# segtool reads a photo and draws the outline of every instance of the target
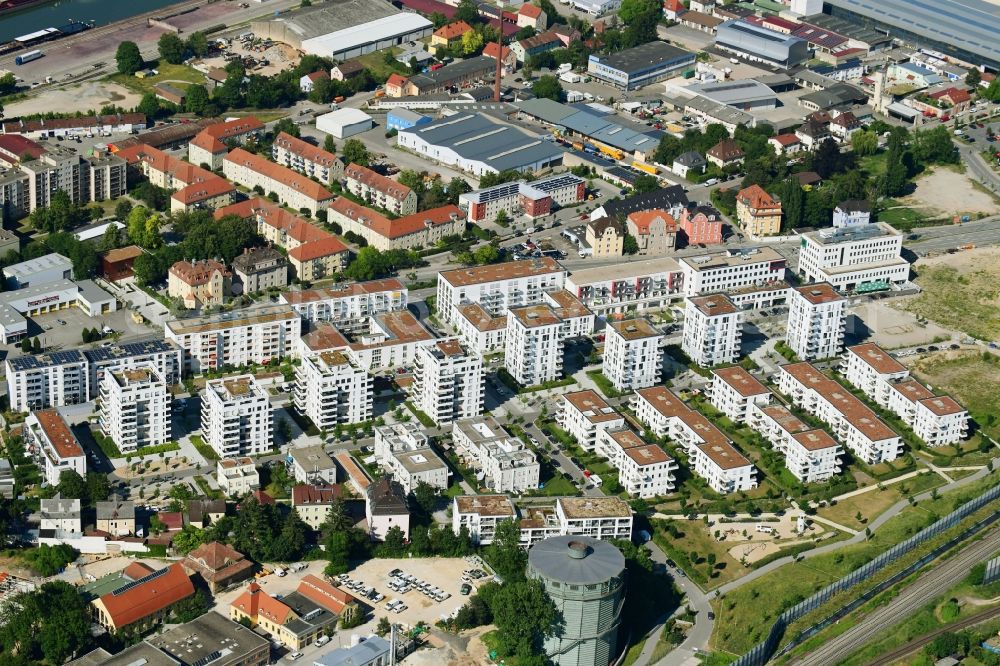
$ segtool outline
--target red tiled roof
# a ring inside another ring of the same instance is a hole
[[[774,200],[764,189],[757,184],[754,184],[749,187],[740,190],[737,195],[737,200],[749,207],[755,209],[781,209],[781,205]]]
[[[366,167],[352,163],[345,167],[344,178],[357,181],[368,187],[377,191],[388,197],[401,201],[407,198],[413,191],[409,188],[388,177],[382,175]]]
[[[793,133],[787,134],[780,134],[771,138],[781,145],[786,147],[792,145],[796,144],[800,142],[799,138]]]
[[[340,498],[342,494],[342,489],[340,485],[336,485],[319,486],[313,485],[297,485],[292,488],[292,506],[325,504],[330,504],[336,499]]]
[[[246,561],[245,556],[228,545],[218,542],[212,542],[203,544],[189,553],[187,557],[190,559],[199,561],[202,566],[212,570],[218,570],[231,565],[236,562],[242,561]]]
[[[390,220],[373,210],[355,203],[341,196],[329,208],[354,221],[362,224],[385,238],[393,239],[402,237],[419,231],[429,226],[436,226],[450,222],[455,216],[463,220],[466,214],[455,205],[449,205]]]
[[[518,14],[534,19],[539,18],[542,12],[541,8],[535,5],[527,3],[525,3],[519,8]]]
[[[482,53],[485,56],[496,59],[498,48],[496,42],[491,42],[487,44]],[[508,47],[504,46],[502,52],[503,53],[502,58],[507,59],[511,52]]]
[[[2,123],[3,134],[40,131],[44,129],[67,129],[93,127],[108,125],[129,124],[135,125],[140,124],[145,125],[147,121],[146,115],[139,113],[121,114],[101,116],[92,116],[35,120],[15,120]]]
[[[13,159],[8,161],[16,161],[23,155],[27,154],[36,159],[42,156],[46,151],[43,146],[25,137],[18,134],[4,134],[0,136],[0,155],[7,155]]]
[[[123,575],[133,581],[143,578],[154,572],[154,569],[141,562],[131,562],[122,572]]]
[[[223,195],[223,194],[235,192],[235,186],[225,179],[220,177],[215,177],[202,182],[193,183],[174,193],[171,198],[187,206]]]
[[[282,131],[274,140],[274,145],[286,150],[311,162],[328,167],[333,166],[337,160],[337,156],[332,153],[317,147],[301,139],[292,136]]]
[[[169,270],[170,275],[175,276],[189,286],[195,286],[205,284],[210,281],[216,272],[221,272],[224,276],[229,275],[225,265],[213,260],[206,260],[197,262],[179,261],[172,265]]]
[[[334,236],[329,236],[322,239],[309,242],[301,245],[288,251],[288,257],[300,263],[310,261],[329,256],[343,253],[351,251],[347,246]]]
[[[56,409],[44,409],[33,412],[40,426],[45,433],[58,455],[63,459],[83,456],[84,452],[77,439],[72,433],[66,421]]]
[[[402,74],[394,73],[386,80],[386,87],[400,87],[405,86],[408,81],[408,78],[401,75]]]
[[[232,602],[231,607],[239,610],[252,618],[261,616],[278,625],[284,625],[292,614],[291,609],[281,602],[271,597],[256,583],[251,583],[243,594]]]
[[[306,75],[308,79],[314,82],[321,80],[330,78],[329,74],[324,70],[320,70]]]
[[[473,30],[466,22],[461,20],[456,22],[444,25],[433,33],[433,37],[437,37],[451,41],[460,38],[467,32]]]
[[[174,530],[179,530],[183,528],[183,512],[162,512],[158,514],[159,520],[163,523],[167,530],[173,531]]]
[[[436,13],[440,13],[449,19],[453,17],[457,11],[457,7],[435,0],[400,0],[401,4],[407,8],[422,14],[429,15]]]
[[[240,148],[235,148],[223,160],[247,168],[272,180],[277,181],[303,194],[316,202],[326,201],[334,198],[333,194],[317,183],[305,176]]]
[[[174,157],[158,149],[143,144],[118,151],[117,155],[125,160],[131,165],[139,163],[145,164],[151,170],[171,175],[173,179],[186,185],[198,182],[203,182],[219,177],[209,171]]]
[[[356,598],[341,589],[334,587],[312,574],[307,574],[301,580],[297,591],[302,595],[323,607],[330,612],[338,615],[342,614],[345,607],[351,603],[356,603]]]
[[[650,210],[632,212],[626,218],[633,223],[636,227],[638,234],[643,235],[649,234],[651,224],[658,219],[664,220],[666,232],[676,231],[678,226],[677,221],[666,211],[659,209],[652,209]]]
[[[173,604],[194,594],[193,584],[179,562],[168,566],[166,573],[156,572],[142,579],[128,590],[103,595],[100,599],[114,627],[120,629],[157,613]]]

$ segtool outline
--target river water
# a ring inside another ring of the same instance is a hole
[[[175,4],[179,0],[51,0],[27,9],[0,13],[0,43],[9,41],[19,36],[50,27],[58,27],[74,20],[87,22],[95,21],[98,26],[110,23]]]

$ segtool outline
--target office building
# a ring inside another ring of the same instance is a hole
[[[827,377],[809,363],[803,362],[780,366],[778,374],[778,386],[780,391],[791,399],[793,403],[828,424],[836,438],[846,446],[858,458],[867,464],[873,465],[894,460],[902,454],[903,445],[900,437],[869,408],[836,381]]]
[[[564,280],[566,289],[596,314],[614,314],[669,307],[670,303],[683,295],[684,276],[680,264],[671,256],[637,261],[623,262],[604,267],[576,270]]]
[[[742,340],[742,313],[725,294],[716,294],[709,296],[703,296],[685,299],[682,345],[682,349],[694,362],[703,367],[734,363],[739,359]]]
[[[496,492],[520,493],[538,488],[539,479],[539,465],[536,455],[519,440],[510,436],[491,415],[455,421],[452,428],[454,444],[460,455],[476,472],[478,478],[482,478],[482,484]]]
[[[256,455],[269,451],[273,445],[273,412],[267,391],[249,374],[233,377],[207,380],[202,396],[201,426],[204,440],[221,458]]]
[[[625,91],[637,89],[677,75],[683,70],[694,66],[696,54],[660,41],[654,41],[605,56],[593,54],[589,57],[587,70],[590,75],[603,82]]]
[[[218,369],[224,366],[237,367],[252,365],[267,365],[270,361],[292,355],[301,334],[302,320],[290,306],[281,304],[271,304],[266,306],[165,322],[165,337],[177,343],[185,352],[186,363],[191,372],[195,373]]]
[[[328,350],[302,356],[300,365],[294,370],[296,376],[293,400],[296,409],[310,419],[316,427],[325,432],[330,432],[339,425],[362,423],[372,419],[373,399],[373,381],[369,373],[347,354],[341,351]]]
[[[86,475],[87,465],[85,453],[63,416],[56,409],[40,409],[33,412],[26,418],[23,431],[23,436],[27,449],[38,462],[44,483],[55,488],[60,482],[59,476],[65,471],[74,471],[82,477]]]
[[[463,347],[457,339],[438,340],[432,345],[418,347],[415,357],[415,380],[412,393],[416,407],[425,413],[438,425],[446,424],[458,419],[475,417],[482,413],[485,388],[482,356]]]
[[[787,344],[800,359],[807,360],[831,358],[840,354],[842,350],[846,323],[845,325],[847,300],[828,283],[820,283],[793,288],[790,290],[786,337]]]
[[[517,181],[503,184],[462,194],[459,198],[459,207],[465,211],[469,220],[473,222],[492,221],[502,212],[510,219],[522,215],[532,218],[542,217],[553,212],[556,208],[574,204],[584,200],[586,193],[586,181],[571,174],[565,173],[531,181]]]
[[[665,335],[651,324],[648,319],[635,319],[609,322],[606,333],[603,362],[603,373],[612,383],[616,390],[625,392],[654,385],[659,382],[662,368],[662,346]]]
[[[593,390],[582,390],[563,394],[557,418],[558,426],[569,433],[581,447],[588,451],[593,451],[596,446],[598,433],[603,430],[622,428],[625,424],[624,416],[613,408]]]
[[[827,282],[841,292],[885,289],[905,284],[909,278],[910,263],[901,256],[903,235],[888,225],[883,223],[871,224],[853,224],[836,228],[803,233],[799,258],[799,274],[804,280],[812,282]]]
[[[743,368],[739,366],[731,366],[712,370],[711,383],[706,391],[706,395],[713,406],[735,423],[743,423],[747,421],[754,405],[768,405],[773,396],[770,390]]]
[[[686,296],[702,295],[716,292],[728,292],[747,287],[780,282],[785,279],[787,260],[771,247],[729,250],[701,255],[681,257],[679,261],[683,275],[684,292]]]
[[[421,482],[439,491],[447,490],[450,473],[448,466],[432,447],[426,434],[415,423],[399,423],[375,427],[374,454],[378,462],[394,480],[398,482],[406,494],[412,493]]]
[[[100,399],[100,427],[105,436],[109,437],[123,454],[133,453],[144,447],[163,445],[171,439],[170,396],[166,384],[153,367],[146,366],[129,370],[105,372],[102,380]]]

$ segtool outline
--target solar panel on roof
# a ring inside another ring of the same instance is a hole
[[[210,663],[222,657],[222,651],[216,650],[193,662],[191,666],[205,666]]]
[[[167,573],[170,569],[170,567],[166,567],[148,575],[148,576],[132,581],[124,586],[112,592],[112,596],[119,596],[125,592],[139,585],[158,578]]]

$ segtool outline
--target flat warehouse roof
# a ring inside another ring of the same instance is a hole
[[[275,18],[267,22],[273,24],[282,24],[290,31],[304,40],[320,37],[344,30],[388,16],[397,14],[397,9],[383,0],[331,0],[319,5],[291,12],[289,15]]]
[[[654,41],[604,57],[591,56],[593,60],[603,65],[629,73],[633,73],[646,70],[665,62],[689,57],[694,58],[694,53],[660,41]]]
[[[303,41],[302,47],[305,52],[338,53],[396,36],[432,27],[432,22],[416,13],[402,12],[312,38]]]
[[[980,0],[827,0],[827,4],[859,14],[876,22],[894,27],[975,53],[996,62],[1000,62],[1000,40],[996,39],[1000,32],[1000,9],[995,4]]]

